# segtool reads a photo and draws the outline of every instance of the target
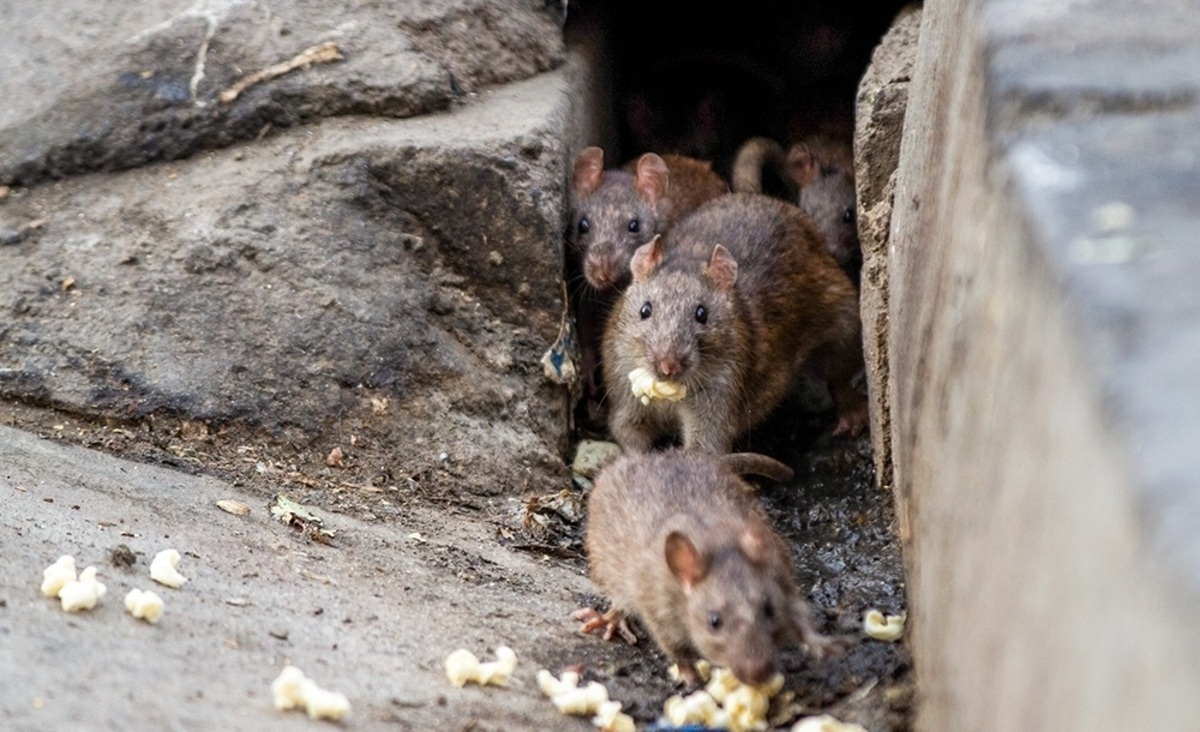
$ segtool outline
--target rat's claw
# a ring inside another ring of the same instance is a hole
[[[837,436],[846,435],[850,437],[857,437],[866,427],[869,421],[869,417],[866,408],[865,404],[858,408],[840,413],[837,424],[833,431],[832,436]]]
[[[602,636],[604,640],[611,641],[614,635],[619,634],[628,644],[633,645],[637,643],[637,637],[630,629],[621,611],[614,609],[602,614],[593,608],[588,607],[580,609],[573,613],[572,617],[584,623],[580,628],[580,633],[589,634],[603,629]]]

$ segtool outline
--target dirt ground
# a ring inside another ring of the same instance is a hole
[[[449,456],[435,474],[395,475],[387,466],[402,462],[359,425],[344,425],[343,457],[310,453],[231,431],[214,433],[192,423],[95,424],[43,409],[5,404],[3,430],[5,517],[0,528],[4,552],[0,584],[0,666],[11,679],[0,687],[0,717],[10,729],[84,728],[237,729],[296,728],[305,719],[271,711],[268,686],[286,659],[351,698],[356,710],[344,726],[361,729],[588,729],[587,721],[563,719],[536,690],[535,671],[581,665],[641,723],[654,723],[672,689],[662,656],[647,641],[633,647],[579,635],[569,615],[579,605],[596,602],[581,547],[584,494],[576,485],[560,496],[482,496],[453,490],[455,466]],[[785,416],[744,446],[788,457],[798,476],[788,485],[764,485],[762,494],[778,527],[792,541],[801,588],[809,592],[828,632],[857,635],[863,612],[873,606],[892,613],[904,608],[903,576],[889,498],[874,489],[869,441],[828,438],[828,419],[790,420]],[[825,710],[876,732],[908,730],[913,692],[909,656],[904,646],[863,639],[837,659],[814,663],[796,648],[783,655],[787,688],[773,710],[773,722],[783,725],[800,716]],[[41,569],[65,552],[98,568],[111,593],[90,614],[66,615],[37,591]],[[119,606],[131,586],[149,587],[145,569],[154,553],[169,545],[184,553],[181,571],[195,580],[178,591],[165,590],[167,617],[158,627],[139,627]],[[501,642],[514,647],[522,659],[511,690],[452,688],[441,674],[442,658],[459,646],[486,657]],[[281,491],[323,516],[333,539],[272,521],[266,506]],[[253,511],[237,518],[214,507],[221,498],[241,499]],[[123,543],[138,557],[132,568],[114,567],[109,555]]]

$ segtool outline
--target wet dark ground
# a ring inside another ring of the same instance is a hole
[[[780,659],[786,680],[785,691],[773,704],[771,719],[776,728],[785,728],[798,717],[826,712],[875,732],[899,732],[910,729],[914,687],[909,653],[904,644],[875,641],[861,635],[862,617],[872,607],[891,615],[906,610],[903,564],[895,528],[891,495],[876,488],[869,437],[831,437],[832,413],[809,414],[799,408],[784,408],[771,422],[752,433],[737,449],[759,452],[781,459],[795,470],[795,479],[783,485],[762,480],[761,497],[776,528],[791,544],[798,587],[810,598],[823,633],[853,637],[856,641],[840,656],[815,662],[799,647],[786,649]],[[676,691],[668,677],[666,660],[642,631],[639,645],[600,641],[599,637],[582,638],[567,648],[546,649],[537,660],[550,669],[582,664],[588,677],[601,681],[639,722],[652,722],[660,716],[663,701]],[[557,556],[582,568],[582,522],[568,530]],[[579,605],[604,605],[600,596],[579,596]]]

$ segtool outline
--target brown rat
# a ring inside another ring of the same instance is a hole
[[[827,382],[840,417],[835,432],[857,434],[866,424],[866,401],[850,382],[862,366],[861,329],[856,291],[846,275],[821,245],[812,221],[792,205],[758,194],[731,194],[709,202],[673,228],[667,235],[639,248],[631,263],[632,282],[615,306],[605,328],[603,356],[610,409],[608,426],[615,440],[626,450],[648,451],[657,439],[680,433],[684,447],[717,453],[729,452],[735,437],[761,422],[788,395],[806,365],[814,366]],[[681,400],[653,399],[645,403],[631,392],[629,373],[640,367],[659,379],[686,387]]]
[[[629,280],[629,261],[637,247],[667,230],[682,217],[710,199],[728,193],[728,186],[705,162],[678,155],[645,154],[626,164],[622,170],[605,170],[603,151],[598,147],[588,147],[579,154],[574,165],[571,190],[571,219],[568,238],[579,260],[578,264],[589,287],[579,288],[575,294],[576,314],[581,340],[582,367],[589,396],[599,400],[599,351],[604,322],[614,299]]]
[[[775,140],[759,137],[748,139],[740,149],[731,174],[733,190],[739,192],[760,192],[795,202],[816,224],[829,251],[856,283],[861,265],[861,247],[857,232],[855,183],[852,151],[849,143],[822,136],[813,136],[793,145],[785,152]]]
[[[791,554],[785,542],[772,528],[752,488],[736,471],[767,473],[774,478],[789,479],[792,470],[769,458],[749,454],[717,456],[682,449],[648,454],[625,454],[604,468],[589,495],[585,541],[591,579],[611,599],[612,609],[604,615],[587,607],[574,615],[585,622],[582,632],[602,630],[608,639],[618,630],[629,643],[637,640],[624,624],[625,615],[637,615],[689,685],[696,683],[694,663],[702,657],[729,669],[744,683],[762,684],[777,671],[777,651],[790,641],[801,641],[816,658],[840,646],[842,642],[819,634],[814,627],[811,609],[795,587]]]
[[[664,233],[679,220],[705,202],[728,192],[728,186],[711,168],[709,163],[678,155],[645,154],[618,170],[605,170],[603,152],[600,147],[588,147],[576,159],[572,176],[570,241],[580,255],[584,275],[589,285],[601,292],[622,288],[628,281],[628,263],[635,250],[658,234]]]

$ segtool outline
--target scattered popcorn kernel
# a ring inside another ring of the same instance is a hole
[[[701,725],[710,729],[725,729],[731,732],[761,732],[769,728],[767,717],[771,698],[782,690],[784,682],[783,674],[776,674],[766,683],[758,686],[744,685],[726,668],[704,668],[709,678],[706,688],[687,697],[673,696],[664,703],[663,718],[673,726]]]
[[[711,677],[712,669],[711,663],[705,659],[701,659],[694,664],[695,670],[700,681],[704,683],[708,683]],[[679,682],[681,678],[678,664],[672,664],[668,670],[669,675],[672,681]]]
[[[686,385],[672,382],[657,380],[653,373],[647,369],[640,367],[629,372],[628,376],[634,396],[639,397],[642,403],[647,406],[652,399],[664,399],[670,401],[679,401],[686,397]]]
[[[720,667],[712,670],[710,679],[705,688],[717,703],[723,705],[729,693],[738,688],[741,684],[731,671],[725,668]]]
[[[609,701],[606,687],[596,681],[591,681],[585,686],[568,689],[550,699],[560,711],[565,714],[583,716],[596,713],[601,705]]]
[[[445,661],[447,677],[454,686],[461,687],[470,682],[482,685],[493,685],[506,686],[511,675],[515,669],[517,661],[516,653],[509,647],[501,646],[496,649],[497,661],[481,663],[475,655],[466,649],[459,649],[449,655]]]
[[[869,732],[865,728],[857,724],[842,722],[830,715],[803,718],[792,727],[791,732]]]
[[[746,727],[753,726],[758,719],[764,721],[770,704],[769,698],[765,692],[757,687],[742,685],[730,692],[725,699],[723,706],[736,719],[740,720]]]
[[[272,683],[271,687],[274,705],[276,709],[281,711],[288,710],[302,706],[304,702],[303,688],[306,677],[298,667],[289,665],[284,667],[279,675]]]
[[[313,680],[309,678],[297,667],[290,665],[284,667],[279,675],[272,683],[271,687],[274,707],[281,711],[303,708],[311,719],[340,720],[350,712],[350,703],[345,695],[320,688]]]
[[[188,581],[176,569],[181,559],[179,552],[173,549],[167,549],[156,554],[151,564],[150,571],[152,580],[169,587],[178,588]]]
[[[350,704],[348,698],[342,693],[325,690],[318,687],[310,678],[304,685],[305,697],[305,709],[309,719],[317,719],[340,720],[350,712]]]
[[[134,618],[145,620],[153,624],[158,622],[161,618],[164,610],[164,603],[161,597],[151,591],[144,591],[134,588],[126,595],[124,605]]]
[[[603,685],[593,681],[582,687],[578,686],[581,676],[575,672],[564,672],[561,679],[556,679],[548,670],[542,669],[537,674],[539,687],[563,713],[581,715],[597,713],[601,704],[608,702],[607,691]]]
[[[42,593],[48,597],[58,597],[60,592],[65,585],[77,580],[77,572],[74,558],[69,555],[64,555],[42,572],[44,577],[41,587]]]
[[[96,579],[97,569],[93,566],[89,566],[80,573],[77,580],[69,582],[62,587],[58,594],[64,611],[73,612],[83,610],[92,609],[106,592],[106,586]]]
[[[617,701],[608,701],[601,705],[596,715],[592,720],[593,725],[599,728],[600,732],[635,732],[636,726],[632,717],[621,712],[622,703]]]
[[[592,723],[603,732],[634,732],[635,726],[633,719],[628,715],[621,713],[622,702],[610,700],[605,686],[593,680],[583,687],[579,687],[580,675],[575,672],[565,671],[561,678],[555,678],[547,669],[540,669],[536,675],[539,688],[548,696],[559,711],[565,714],[584,716],[593,715]]]
[[[896,641],[902,637],[907,613],[885,616],[880,611],[872,609],[865,614],[864,621],[864,632],[873,639],[884,641]]]
[[[581,676],[577,672],[565,671],[560,679],[555,677],[547,669],[540,669],[536,676],[539,688],[546,696],[551,697],[564,693],[577,687]]]
[[[454,686],[461,687],[478,677],[479,667],[479,660],[474,654],[465,649],[460,649],[453,652],[447,657],[445,662],[447,677]]]
[[[720,706],[710,694],[704,691],[697,691],[685,697],[677,695],[668,698],[664,705],[664,716],[672,726],[680,727],[696,724],[711,726],[720,711]]]

